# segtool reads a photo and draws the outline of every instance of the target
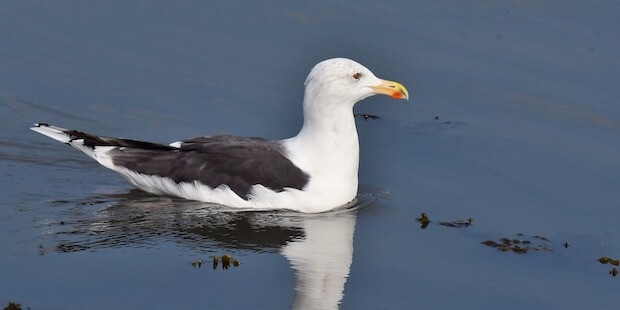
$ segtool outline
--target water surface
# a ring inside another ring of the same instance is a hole
[[[612,267],[596,261],[601,256],[620,258],[619,232],[620,108],[618,104],[620,69],[620,5],[613,1],[474,1],[452,0],[439,3],[418,1],[281,3],[128,1],[95,3],[78,1],[11,1],[0,4],[0,260],[0,305],[13,301],[35,309],[229,308],[233,309],[340,308],[344,309],[481,308],[617,309],[618,278],[608,274]],[[374,96],[356,105],[356,112],[378,115],[380,119],[357,122],[361,145],[360,196],[356,206],[318,216],[278,212],[241,212],[141,193],[79,152],[26,129],[37,121],[106,135],[165,142],[207,134],[228,133],[280,139],[295,135],[300,126],[304,77],[316,62],[333,57],[350,57],[366,65],[379,77],[402,82],[410,91],[412,100],[407,103]],[[484,246],[480,242],[505,237],[540,241],[533,236],[545,236],[549,251],[532,251],[521,255]],[[226,254],[242,262],[238,267],[212,269],[211,258]],[[438,222],[474,218],[469,227],[451,228]],[[424,211],[433,221],[423,230],[415,219]],[[200,258],[207,262],[199,268],[191,264]]]

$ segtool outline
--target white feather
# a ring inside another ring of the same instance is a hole
[[[59,141],[63,143],[68,143],[70,140],[70,136],[62,132],[68,130],[66,129],[54,126],[46,125],[42,126],[38,124],[34,124],[35,126],[36,127],[31,127],[30,129],[36,132],[40,133],[53,139]]]

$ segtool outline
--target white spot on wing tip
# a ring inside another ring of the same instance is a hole
[[[180,148],[182,143],[181,141],[177,141],[177,142],[170,143],[169,146],[177,148]]]
[[[67,143],[70,141],[70,137],[62,131],[52,127],[46,126],[39,126],[35,127],[31,127],[30,129],[34,131],[49,137],[55,140],[59,141],[63,143]]]

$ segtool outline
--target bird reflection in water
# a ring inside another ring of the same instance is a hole
[[[293,309],[336,309],[343,296],[345,283],[349,274],[353,256],[353,236],[358,209],[374,205],[377,201],[371,194],[361,194],[357,202],[331,212],[319,214],[305,214],[293,212],[241,212],[201,203],[149,195],[136,190],[125,194],[94,197],[85,202],[73,203],[68,214],[64,214],[62,224],[54,225],[55,246],[41,249],[41,255],[51,251],[58,252],[91,251],[105,248],[154,246],[162,240],[170,240],[188,247],[197,252],[210,253],[226,250],[246,250],[262,253],[279,253],[287,259],[295,272]],[[97,209],[85,208],[88,204]]]

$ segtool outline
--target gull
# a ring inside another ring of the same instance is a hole
[[[325,212],[347,204],[355,199],[358,189],[359,145],[353,110],[354,105],[361,100],[377,94],[386,95],[396,99],[409,99],[408,91],[402,84],[378,78],[368,69],[355,61],[344,58],[334,58],[317,63],[306,78],[303,105],[304,119],[302,128],[296,136],[282,140],[272,140],[256,137],[243,137],[228,135],[217,135],[197,137],[168,144],[163,144],[120,138],[101,136],[42,123],[35,124],[32,130],[80,150],[105,167],[116,172],[137,188],[152,194],[173,196],[247,210],[265,210],[286,209],[309,213]]]

